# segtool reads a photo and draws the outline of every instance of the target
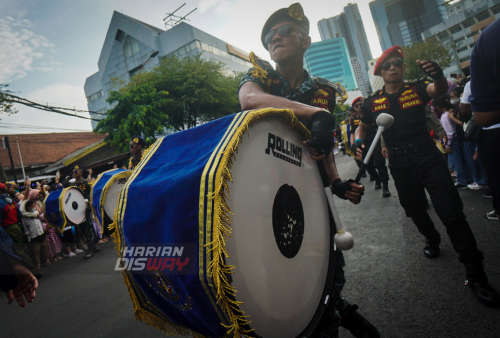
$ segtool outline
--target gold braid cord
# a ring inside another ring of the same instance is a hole
[[[268,72],[260,65],[258,61],[260,59],[253,53],[255,52],[251,52],[249,56],[252,64],[253,65],[253,69],[251,73],[253,77],[262,81],[263,83],[266,78],[267,78],[268,74]]]
[[[304,125],[299,121],[291,110],[285,109],[266,108],[249,112],[240,126],[235,129],[230,141],[222,154],[222,159],[217,170],[214,191],[207,197],[213,199],[214,203],[213,230],[213,241],[206,245],[208,250],[213,256],[208,268],[208,273],[211,277],[217,293],[217,303],[229,318],[230,325],[221,324],[227,328],[229,337],[239,338],[243,336],[248,337],[249,330],[242,328],[250,323],[249,316],[238,308],[243,303],[236,300],[236,289],[230,285],[227,275],[234,272],[235,266],[225,264],[225,257],[230,257],[226,247],[227,238],[232,237],[231,218],[232,213],[228,203],[230,197],[229,182],[233,183],[230,169],[236,156],[238,146],[242,141],[243,136],[253,124],[263,118],[270,117],[279,117],[292,128],[300,132],[305,139],[310,138],[310,133]]]

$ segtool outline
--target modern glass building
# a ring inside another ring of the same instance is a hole
[[[406,46],[414,42],[421,42],[422,38],[421,33],[430,28],[438,24],[447,19],[447,14],[445,5],[443,0],[376,0],[369,3],[374,22],[376,27],[382,49],[385,50],[394,45]]]
[[[339,82],[348,91],[356,90],[358,87],[355,77],[354,71],[351,65],[349,52],[344,38],[340,37],[313,43],[311,45],[307,50],[304,57],[304,67],[312,77],[318,76],[327,79],[332,82]]]
[[[450,2],[448,10],[451,15],[448,19],[438,25],[434,26],[422,33],[423,40],[437,41],[450,50],[450,52],[454,58],[451,65],[443,71],[447,77],[451,73],[462,73],[469,74],[470,56],[475,43],[483,30],[489,25],[500,17],[500,0],[491,0],[473,1],[466,0]]]
[[[224,63],[228,74],[235,72],[245,72],[252,67],[247,53],[211,35],[183,22],[166,31],[155,27],[115,11],[113,14],[98,62],[98,71],[87,78],[84,86],[85,94],[87,98],[89,111],[98,112],[90,115],[95,119],[104,118],[106,111],[112,107],[105,101],[113,88],[113,77],[128,81],[139,71],[142,65],[154,51],[159,51],[158,56],[149,60],[143,70],[144,71],[158,65],[161,58],[176,55],[180,57],[191,56],[201,53],[203,58],[215,60]],[[97,125],[97,121],[92,121],[93,129]]]
[[[340,15],[325,19],[319,20],[318,25],[321,38],[324,42],[328,39],[344,37],[350,56],[355,78],[361,92],[367,97],[371,92],[367,71],[368,67],[367,63],[372,57],[364,27],[357,4],[348,4]]]

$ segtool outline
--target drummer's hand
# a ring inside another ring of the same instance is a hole
[[[90,174],[91,176],[93,172],[92,169],[88,169],[89,176]]]
[[[363,155],[363,150],[365,149],[365,145],[363,144],[358,148],[356,150],[356,154],[355,154],[357,159],[361,160]]]
[[[386,147],[382,147],[382,154],[385,159],[389,159],[389,155],[388,148]]]
[[[309,146],[308,146],[307,142],[308,140],[303,142],[304,145],[308,150],[312,159],[316,160],[316,161],[325,159],[327,157],[326,154],[322,153],[321,154],[315,149]]]
[[[360,185],[357,184],[353,182],[349,182],[350,187],[351,185],[351,190],[346,192],[346,196],[349,201],[354,204],[359,204],[361,200],[362,195],[364,194],[365,188],[364,186]]]

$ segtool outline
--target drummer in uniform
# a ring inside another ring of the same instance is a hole
[[[333,193],[356,204],[360,202],[364,187],[348,181],[341,181],[337,171],[332,150],[334,142],[335,119],[332,114],[335,108],[337,95],[345,95],[345,90],[339,85],[318,77],[312,78],[303,67],[303,59],[306,49],[312,44],[309,35],[309,22],[300,4],[296,3],[289,7],[280,9],[270,16],[263,28],[261,38],[262,43],[276,64],[276,70],[267,62],[258,58],[252,52],[251,57],[253,66],[243,78],[238,91],[238,97],[243,110],[273,107],[290,108],[299,120],[311,130],[312,138],[304,142],[313,159],[323,161],[327,170]],[[335,288],[326,311],[312,337],[337,337],[339,324],[348,329],[357,337],[379,337],[377,329],[356,311],[357,306],[349,303],[339,296],[345,282],[343,269],[344,261],[342,253],[337,251],[335,268]]]
[[[500,296],[489,283],[483,268],[483,254],[477,247],[476,240],[463,211],[463,203],[451,177],[446,163],[427,130],[425,105],[431,99],[447,93],[448,84],[441,68],[434,60],[416,61],[424,73],[434,81],[421,80],[410,82],[403,82],[406,66],[402,49],[397,45],[384,52],[375,65],[374,74],[383,77],[385,85],[383,89],[376,92],[367,98],[362,106],[363,116],[356,134],[355,147],[360,158],[366,135],[379,114],[386,113],[395,117],[393,126],[383,132],[384,140],[388,150],[389,164],[401,204],[405,210],[407,216],[411,218],[427,242],[423,250],[425,257],[436,258],[440,253],[439,245],[442,238],[426,210],[427,204],[425,188],[430,195],[435,211],[446,228],[454,249],[459,255],[459,260],[464,264],[469,287],[481,303],[494,307],[500,306]]]
[[[129,166],[128,169],[130,170],[134,170],[142,158],[144,148],[145,148],[146,144],[145,139],[138,135],[134,135],[131,139],[129,146],[130,152],[132,156],[129,162]]]
[[[385,158],[382,154],[381,142],[378,140],[371,158],[366,167],[366,171],[368,171],[370,175],[370,181],[376,181],[375,185],[375,189],[381,189],[383,185],[383,197],[387,197],[391,196],[388,186],[389,176],[387,168],[385,164]],[[366,149],[363,153],[363,160],[367,153],[367,151],[371,146],[377,132],[377,127],[374,122],[367,133],[367,136],[365,140]],[[358,126],[364,113],[361,108],[364,102],[363,97],[359,97],[353,100],[352,105],[359,119],[356,130]],[[352,144],[355,144],[355,131],[352,132]],[[358,158],[358,166],[360,166],[363,162]]]
[[[90,207],[88,203],[87,204],[85,221],[79,225],[80,228],[86,240],[88,249],[84,256],[84,259],[88,259],[92,257],[96,253],[101,251],[96,244],[99,240],[94,230],[92,212]],[[75,181],[70,185],[76,187],[80,189],[84,194],[84,198],[88,201],[90,200],[90,192],[91,190],[88,181],[82,178],[83,171],[80,165],[76,164],[72,167],[72,174]]]

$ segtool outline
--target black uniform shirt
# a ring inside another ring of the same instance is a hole
[[[290,100],[325,109],[334,114],[336,104],[336,94],[335,85],[329,81],[320,77],[312,78],[305,69],[304,72],[304,82],[300,85],[299,89],[292,89],[285,79],[281,75],[278,71],[274,70],[270,64],[266,61],[258,59],[258,63],[266,70],[267,76],[263,78],[254,75],[254,68],[250,69],[241,80],[240,87],[247,82],[253,82],[260,86],[266,93],[285,98]]]
[[[425,107],[427,103],[432,98],[427,94],[426,87],[432,82],[420,80],[412,83],[405,83],[395,94],[389,94],[385,92],[385,88],[374,93],[365,100],[362,107],[363,113],[362,122],[369,125],[373,124],[381,113],[386,113],[394,117],[394,122],[393,126],[383,132],[384,141],[389,149],[393,148],[397,148],[405,150],[418,151],[401,156],[389,155],[389,166],[392,168],[398,168],[410,166],[410,158],[417,164],[430,156],[435,156],[437,149],[434,145],[427,128],[425,113]]]

